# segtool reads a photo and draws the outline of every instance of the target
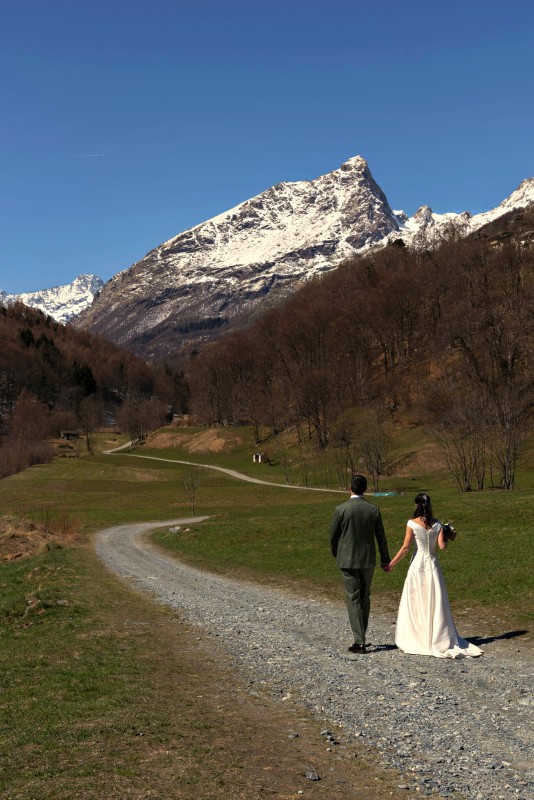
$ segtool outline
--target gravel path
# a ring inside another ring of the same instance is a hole
[[[341,494],[347,497],[347,491],[327,488],[311,487],[285,483],[277,483],[256,478],[228,468],[194,462],[166,458],[153,456],[148,456],[128,453],[130,457],[190,466],[199,467],[223,473],[238,480],[271,487],[277,487],[286,489],[327,493]],[[131,442],[123,446],[112,450],[106,451],[106,454],[111,454],[128,447],[131,446]]]
[[[487,640],[484,658],[453,661],[404,655],[394,648],[394,619],[372,615],[370,637],[373,644],[370,654],[354,656],[346,652],[350,637],[344,605],[312,597],[300,597],[270,588],[208,574],[182,564],[153,547],[145,536],[150,529],[195,523],[205,518],[188,519],[120,526],[101,531],[96,538],[97,553],[113,571],[162,603],[177,609],[206,636],[217,637],[245,679],[250,692],[267,688],[283,699],[289,697],[305,706],[325,725],[330,725],[336,738],[348,742],[356,737],[372,750],[382,764],[399,769],[399,785],[422,796],[436,792],[444,797],[454,794],[478,800],[529,800],[534,797],[534,767],[532,761],[532,715],[534,708],[532,662],[528,653],[519,655],[513,640]]]

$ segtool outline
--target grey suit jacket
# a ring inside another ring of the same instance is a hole
[[[376,567],[376,554],[375,539],[380,553],[381,564],[389,563],[390,559],[386,537],[380,511],[377,507],[363,498],[356,497],[350,499],[336,508],[332,520],[330,534],[330,543],[332,554],[336,559],[337,566],[342,569],[367,569]]]

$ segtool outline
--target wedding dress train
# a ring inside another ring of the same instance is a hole
[[[459,636],[452,617],[447,590],[437,555],[438,536],[441,529],[441,522],[436,522],[429,530],[410,519],[407,524],[414,531],[415,543],[415,551],[408,570],[400,602],[397,620],[395,640],[397,647],[406,653],[447,658],[475,657],[483,655],[483,651]]]

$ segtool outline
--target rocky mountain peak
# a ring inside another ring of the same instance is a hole
[[[76,317],[92,303],[104,284],[101,278],[88,274],[81,274],[72,283],[38,291],[18,294],[8,294],[0,291],[0,302],[4,304],[19,301],[31,307],[37,308],[62,323],[66,323]]]
[[[530,207],[534,202],[534,178],[529,178],[522,181],[518,188],[496,208],[485,212],[473,215],[469,212],[437,214],[427,205],[421,206],[412,217],[403,216],[403,212],[395,212],[400,228],[399,232],[387,237],[388,242],[400,239],[410,246],[419,246],[431,247],[440,242],[449,229],[454,228],[459,235],[465,236],[476,232],[508,213]]]
[[[365,159],[358,156],[347,160],[340,168],[310,181],[282,182],[227,211],[168,240],[107,284],[91,308],[84,313],[80,322],[150,357],[164,354],[172,337],[175,345],[188,340],[205,338],[279,299],[297,283],[334,267],[343,260],[383,239],[390,233],[399,229],[399,223],[384,194],[372,176]]]
[[[341,165],[340,170],[345,171],[352,169],[364,169],[368,170],[368,163],[364,157],[357,155],[348,159]]]
[[[420,221],[421,223],[434,224],[433,213],[432,209],[427,205],[423,205],[417,210],[413,216],[414,219]]]
[[[76,324],[95,330],[151,360],[183,347],[187,351],[234,326],[247,324],[255,313],[279,302],[301,282],[333,268],[351,256],[396,241],[412,247],[433,247],[454,227],[460,235],[492,230],[497,220],[534,204],[534,178],[527,179],[497,208],[482,214],[435,213],[428,205],[422,205],[411,218],[402,211],[393,211],[364,158],[356,155],[331,172],[308,181],[281,182],[209,220],[180,233],[150,251],[145,257],[110,280],[105,286],[94,276],[79,276],[71,285],[15,297],[65,322],[82,312]],[[0,291],[0,303],[10,298]]]
[[[522,181],[514,192],[500,204],[499,208],[507,209],[525,208],[534,203],[534,177],[530,177]]]

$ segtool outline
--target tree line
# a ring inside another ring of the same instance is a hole
[[[166,368],[154,369],[129,352],[96,335],[61,324],[39,311],[17,303],[0,308],[0,468],[0,477],[4,477],[32,464],[51,459],[52,451],[44,440],[65,430],[75,429],[84,433],[90,450],[94,432],[107,421],[114,421],[134,439],[142,439],[149,430],[159,427],[167,415],[185,410],[187,392],[183,375]]]
[[[259,439],[260,429],[268,428],[275,439],[281,431],[293,427],[304,450],[311,442],[324,451],[334,451],[347,470],[364,461],[377,480],[382,468],[384,421],[398,410],[416,413],[441,446],[452,476],[461,492],[485,488],[489,475],[494,485],[513,489],[517,461],[528,435],[533,406],[534,247],[517,236],[463,239],[452,231],[440,244],[415,251],[400,242],[348,261],[319,279],[309,281],[282,305],[268,311],[248,329],[231,333],[193,358],[188,369],[192,412],[206,424],[252,424]],[[534,211],[524,213],[525,225],[534,228]]]

